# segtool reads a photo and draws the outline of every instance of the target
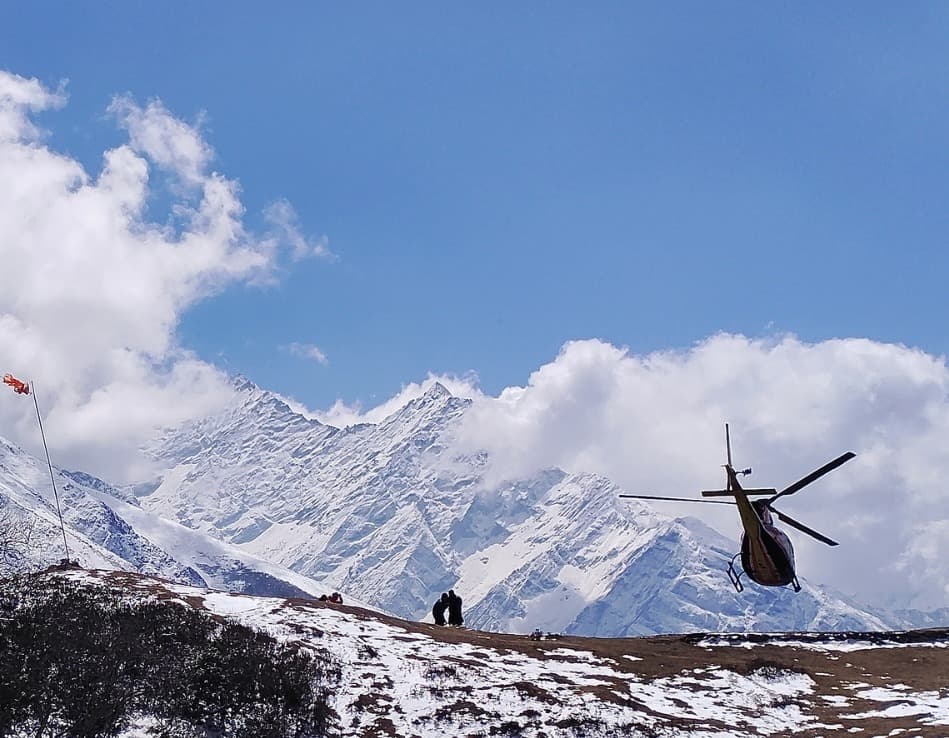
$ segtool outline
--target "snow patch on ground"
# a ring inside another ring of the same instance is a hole
[[[869,711],[844,716],[847,720],[877,717],[891,718],[913,716],[919,717],[919,722],[928,725],[949,725],[949,688],[936,692],[914,692],[905,685],[895,685],[890,688],[877,687],[856,691],[855,696],[861,699],[890,704],[878,711]]]

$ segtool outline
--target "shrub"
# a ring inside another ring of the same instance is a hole
[[[173,603],[128,599],[116,593],[55,578],[7,581],[7,594],[13,594],[18,605],[0,623],[0,734],[67,735],[79,738],[117,735],[134,719],[146,715],[155,719],[150,731],[165,738],[199,736],[282,738],[327,735],[333,716],[327,697],[340,676],[338,665],[238,624],[215,620],[209,614]]]

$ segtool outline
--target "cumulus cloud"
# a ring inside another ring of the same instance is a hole
[[[377,405],[364,409],[360,403],[347,404],[339,398],[328,410],[314,412],[308,411],[307,414],[326,424],[341,428],[364,423],[378,423],[408,403],[422,395],[438,383],[445,387],[453,396],[472,399],[483,396],[477,386],[477,376],[472,373],[460,377],[451,375],[438,375],[430,373],[423,382],[405,384],[396,395]]]
[[[598,340],[568,342],[555,360],[533,372],[525,386],[509,387],[495,397],[479,395],[458,432],[459,451],[488,450],[493,479],[520,477],[548,466],[604,474],[632,492],[684,496],[724,486],[724,421],[731,423],[735,464],[754,468],[749,484],[782,488],[848,449],[857,452],[858,458],[781,503],[778,508],[842,542],[833,550],[792,530],[801,574],[880,604],[949,605],[949,566],[942,555],[949,543],[949,446],[949,370],[944,359],[911,348],[861,339],[832,340],[810,345],[791,336],[758,341],[735,335],[716,335],[686,351],[663,351],[640,356]],[[737,540],[738,522],[730,508],[669,503],[661,509],[673,514],[699,516]]]
[[[292,355],[314,361],[322,365],[328,365],[329,361],[325,353],[317,346],[313,344],[293,342],[282,348]]]
[[[36,138],[40,134],[29,117],[29,113],[61,107],[67,102],[62,90],[55,92],[49,91],[34,79],[28,79],[0,72],[0,141],[8,141],[23,138]]]
[[[88,173],[79,162],[48,147],[31,118],[32,113],[65,105],[63,91],[50,91],[37,81],[0,71],[0,226],[3,267],[0,271],[0,361],[4,370],[36,381],[57,461],[121,479],[135,472],[126,465],[134,450],[159,426],[173,425],[218,406],[231,392],[220,373],[178,345],[175,332],[181,316],[190,306],[230,284],[271,280],[284,254],[289,258],[317,254],[315,248],[304,254],[292,233],[257,235],[246,230],[237,182],[209,169],[214,155],[198,129],[176,118],[157,99],[141,107],[129,96],[115,98],[109,109],[128,134],[128,141],[104,153],[100,171]],[[35,422],[27,403],[5,396],[0,406],[4,434],[36,451]],[[167,185],[174,225],[149,221],[146,206],[155,195],[154,173]]]
[[[139,107],[130,96],[118,96],[111,103],[109,110],[129,133],[131,147],[162,168],[174,171],[187,183],[199,185],[213,156],[212,148],[203,140],[199,130],[177,119],[157,100],[153,100],[144,108]]]

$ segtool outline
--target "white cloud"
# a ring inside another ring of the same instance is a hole
[[[0,141],[4,142],[27,137],[36,139],[40,133],[29,117],[29,113],[64,106],[65,96],[62,90],[52,92],[46,89],[36,80],[0,72]]]
[[[322,365],[328,365],[329,361],[325,353],[317,346],[313,344],[301,343],[294,342],[284,347],[287,352],[295,356],[315,361]]]
[[[159,100],[153,100],[144,108],[139,107],[130,96],[116,96],[108,109],[129,133],[131,147],[162,168],[176,172],[186,183],[199,185],[205,177],[207,167],[213,157],[213,150],[203,139],[199,130],[175,118]]]
[[[931,590],[926,592],[926,600],[937,604],[941,601],[944,606],[949,600],[949,580],[946,576],[946,553],[949,549],[949,519],[944,517],[935,520],[919,522],[908,542],[893,568],[898,576],[904,576],[911,580],[924,582]]]
[[[598,340],[566,343],[558,357],[532,374],[526,386],[506,388],[498,397],[479,396],[460,431],[460,451],[488,450],[495,478],[517,477],[547,466],[605,474],[630,491],[677,496],[696,496],[699,490],[723,486],[724,422],[730,421],[736,465],[753,466],[752,485],[783,487],[845,451],[854,450],[858,458],[781,503],[778,508],[843,543],[833,550],[792,530],[801,574],[873,601],[932,606],[949,605],[949,566],[943,556],[949,524],[949,445],[949,371],[944,360],[907,347],[856,339],[807,344],[789,336],[766,341],[718,334],[687,351],[636,355]],[[662,508],[670,513],[702,517],[737,540],[739,525],[733,513],[725,507],[670,504]]]
[[[285,200],[280,200],[271,204],[264,212],[264,216],[273,229],[274,238],[286,242],[290,246],[292,260],[297,261],[311,257],[330,259],[335,258],[328,245],[328,240],[325,236],[315,239],[307,239],[300,231],[298,217],[292,205]]]
[[[423,382],[405,384],[396,395],[381,403],[365,410],[358,402],[351,405],[339,399],[327,410],[317,412],[309,411],[305,413],[326,424],[341,428],[363,423],[378,423],[408,403],[428,391],[436,382],[441,384],[456,397],[473,398],[482,396],[478,388],[476,375],[470,374],[460,377],[449,375],[436,375],[430,373]]]
[[[175,424],[220,404],[229,391],[221,373],[179,346],[174,331],[185,309],[231,283],[271,281],[283,255],[300,258],[300,244],[289,233],[259,237],[245,230],[238,183],[208,169],[214,154],[197,129],[174,117],[158,100],[140,108],[130,97],[118,97],[109,108],[129,134],[129,141],[103,153],[101,172],[87,173],[79,162],[46,146],[30,117],[33,112],[65,105],[64,94],[46,90],[39,82],[0,71],[0,259],[0,369],[36,381],[56,462],[119,478],[136,472],[127,467],[135,449],[158,426]],[[5,393],[0,396],[0,421],[6,435],[35,451],[38,441],[30,404]],[[150,222],[145,206],[155,194],[151,176],[157,170],[169,185],[174,225]]]

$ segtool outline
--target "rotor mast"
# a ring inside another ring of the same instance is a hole
[[[726,491],[732,491],[732,457],[730,441],[729,425],[726,421],[725,426],[727,459],[726,478]]]
[[[729,424],[725,423],[726,442],[727,458],[727,463],[730,468],[732,465],[732,457],[730,441]]]

